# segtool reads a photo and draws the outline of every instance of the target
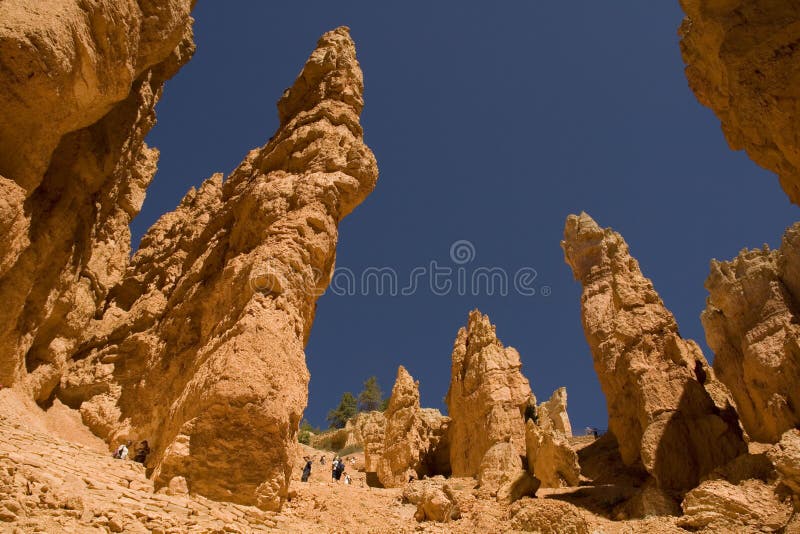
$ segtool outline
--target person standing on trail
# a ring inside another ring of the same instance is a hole
[[[334,476],[337,482],[340,480],[345,467],[344,461],[340,458],[339,457],[335,465]]]
[[[119,459],[125,460],[127,458],[129,447],[133,444],[130,440],[125,443],[121,444],[115,452],[113,456],[114,458]]]
[[[337,480],[338,458],[339,457],[334,457],[334,458],[331,464],[331,471],[332,481],[336,481]]]
[[[302,472],[301,482],[307,482],[311,472],[312,464],[310,457],[306,456],[304,458],[305,462],[306,460],[305,466]]]

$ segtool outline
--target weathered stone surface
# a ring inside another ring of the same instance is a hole
[[[545,428],[550,427],[563,434],[567,438],[572,437],[572,429],[567,411],[567,392],[565,387],[561,387],[554,392],[548,401],[538,405],[537,410],[537,424]]]
[[[366,472],[377,472],[379,460],[383,452],[385,433],[386,419],[383,412],[375,411],[370,412],[363,412],[358,414],[347,423],[352,426],[356,441],[360,442],[364,449],[364,464]]]
[[[528,472],[524,470],[519,470],[515,476],[510,476],[506,472],[503,482],[496,491],[496,501],[503,504],[510,504],[524,497],[534,497],[541,484],[539,480]]]
[[[485,455],[495,444],[508,443],[518,456],[525,456],[525,427],[524,418],[526,410],[535,410],[535,400],[528,381],[522,374],[519,353],[514,349],[503,345],[496,336],[495,329],[488,317],[474,309],[469,315],[467,326],[460,329],[455,340],[452,356],[451,380],[446,400],[451,421],[450,430],[450,460],[453,476],[477,476]]]
[[[798,64],[800,33],[800,6],[795,2],[780,0],[753,1],[749,0],[730,0],[711,2],[700,0],[680,0],[686,17],[680,29],[682,54],[689,84],[700,102],[712,109],[720,120],[723,131],[732,149],[744,149],[756,163],[778,174],[784,190],[794,204],[800,204],[800,143],[797,126],[800,116],[797,88],[800,83],[800,68]]]
[[[45,3],[22,0],[6,0],[0,6],[0,230],[4,244],[0,252],[0,294],[4,303],[0,312],[0,383],[28,390],[31,397],[44,402],[55,388],[89,321],[102,312],[108,291],[123,277],[130,254],[129,223],[141,208],[145,190],[155,173],[158,151],[147,146],[143,139],[155,122],[154,108],[164,84],[193,53],[189,0],[172,0],[157,4],[147,0],[94,1],[56,0]]]
[[[664,306],[649,280],[643,276],[623,237],[610,229],[602,229],[586,213],[579,216],[571,215],[567,218],[562,248],[575,277],[584,286],[581,303],[584,332],[593,355],[594,365],[607,401],[610,431],[616,436],[623,461],[629,465],[641,463],[663,489],[685,490],[696,486],[701,476],[746,451],[736,414],[724,386],[718,382],[696,343],[681,338],[674,317]]]
[[[781,481],[795,493],[795,495],[800,496],[800,430],[792,429],[784,433],[780,441],[767,452],[767,456],[774,466],[780,476]]]
[[[543,534],[589,534],[590,529],[581,511],[573,505],[562,501],[549,499],[523,499],[510,506],[509,513],[512,527],[518,530]]]
[[[705,284],[709,292],[706,309],[702,315],[707,341],[715,354],[714,370],[719,379],[727,385],[733,395],[743,426],[752,440],[775,443],[786,430],[800,425],[800,331],[798,311],[800,307],[800,222],[786,230],[779,250],[770,251],[766,246],[759,250],[744,250],[731,262],[711,261],[711,272]]]
[[[517,479],[523,469],[522,459],[512,444],[508,442],[499,442],[492,446],[482,458],[477,475],[477,480],[480,488],[491,495],[495,496],[501,487]]]
[[[436,410],[423,411],[420,406],[418,385],[404,367],[400,365],[385,416],[386,420],[384,436],[383,453],[378,461],[377,472],[380,482],[386,487],[396,487],[407,483],[412,477],[418,479],[424,476],[443,474],[436,471],[438,461],[443,455],[438,448],[448,443],[442,437],[446,434],[449,418],[443,416]]]
[[[164,486],[175,476],[184,476],[190,492],[276,510],[286,498],[299,419],[306,404],[308,375],[303,350],[313,321],[316,298],[328,284],[334,263],[338,223],[373,189],[378,175],[375,159],[364,143],[358,119],[362,106],[362,74],[346,27],[324,34],[295,83],[279,100],[280,129],[267,145],[252,152],[225,181],[217,174],[187,194],[176,211],[165,215],[148,231],[121,282],[110,290],[103,316],[89,324],[89,336],[61,381],[58,394],[68,405],[80,407],[84,422],[112,443],[129,437],[149,440],[153,451],[150,462],[157,483]]]
[[[416,505],[415,519],[420,522],[425,521],[447,522],[460,518],[460,511],[456,494],[447,482],[426,480],[416,480],[406,486],[403,490],[403,501]]]
[[[735,485],[723,480],[712,480],[704,482],[699,486],[687,493],[682,505],[684,514],[679,520],[679,525],[690,529],[708,528],[714,531],[742,532],[746,529],[776,531],[787,524],[792,510],[791,504],[787,501],[782,501],[776,493],[774,486],[752,478]]]
[[[567,486],[578,486],[580,481],[580,468],[577,454],[570,445],[563,434],[550,428],[541,428],[531,420],[527,420],[526,425],[526,445],[528,468],[529,472],[541,482],[542,487],[548,487],[555,488]]]

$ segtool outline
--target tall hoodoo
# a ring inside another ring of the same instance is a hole
[[[504,347],[497,337],[495,330],[488,317],[477,310],[472,310],[469,315],[467,326],[459,329],[454,345],[452,356],[451,380],[446,400],[451,421],[450,432],[450,461],[453,476],[477,476],[484,456],[495,444],[508,443],[518,456],[525,456],[525,424],[524,420],[526,409],[535,409],[535,400],[528,381],[522,373],[519,353],[513,347]]]
[[[396,487],[405,484],[411,477],[418,478],[440,474],[446,474],[450,466],[443,465],[439,458],[441,454],[439,449],[447,446],[446,435],[449,418],[432,409],[423,410],[420,406],[419,384],[411,376],[404,367],[400,365],[385,416],[385,426],[383,450],[377,464],[377,475],[381,483],[387,487]]]
[[[213,498],[278,509],[287,494],[298,425],[307,401],[308,374],[303,350],[313,321],[316,299],[328,285],[334,264],[339,222],[374,189],[378,173],[374,156],[364,143],[359,117],[362,107],[363,78],[348,29],[343,27],[324,34],[298,78],[278,102],[280,128],[264,147],[252,151],[226,181],[216,174],[188,193],[175,211],[164,215],[147,233],[118,284],[110,286],[99,313],[94,306],[78,342],[51,334],[48,349],[64,353],[54,373],[31,372],[25,379],[36,397],[44,398],[52,391],[69,406],[79,407],[84,423],[110,442],[128,438],[149,440],[153,450],[150,463],[159,484],[167,484],[175,475],[185,477],[189,490]]]
[[[595,369],[606,397],[609,416],[609,428],[618,440],[622,459],[629,465],[641,463],[663,489],[686,490],[696,486],[701,476],[746,451],[736,414],[725,387],[717,381],[696,343],[680,337],[674,317],[663,305],[650,280],[644,277],[621,235],[609,229],[602,229],[587,213],[567,217],[562,245],[566,261],[583,287],[581,302],[583,328],[593,356]]]
[[[776,443],[783,433],[800,425],[800,332],[798,312],[800,306],[800,222],[786,230],[780,249],[743,250],[732,262],[712,261],[710,275],[706,282],[709,295],[702,319],[708,343],[715,354],[714,369],[719,379],[727,385],[735,400],[744,428],[753,440]]]
[[[800,5],[792,1],[775,0],[771,1],[731,0],[710,2],[702,0],[680,0],[686,16],[680,29],[682,54],[689,84],[700,102],[713,110],[721,122],[723,131],[732,149],[744,149],[755,162],[779,175],[781,185],[793,203],[800,204],[800,139],[797,125],[800,118],[797,90],[800,80],[800,71],[797,67],[800,35]]]

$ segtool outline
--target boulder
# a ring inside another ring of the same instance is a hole
[[[420,522],[427,521],[446,522],[460,518],[460,511],[457,497],[450,485],[442,481],[416,480],[406,486],[403,491],[403,501],[417,506],[414,518]]]
[[[755,531],[776,531],[782,528],[788,523],[792,510],[791,503],[780,499],[773,485],[754,479],[748,479],[736,485],[724,480],[709,480],[687,493],[682,503],[683,515],[678,521],[678,525],[688,529],[706,529],[713,531],[741,532],[750,530]]]
[[[504,347],[497,337],[495,330],[488,317],[474,309],[469,315],[467,326],[460,329],[455,340],[452,356],[451,379],[446,402],[451,419],[450,430],[450,462],[453,476],[478,476],[486,454],[495,445],[505,443],[519,456],[525,456],[525,413],[535,408],[535,401],[528,380],[521,372],[521,364],[518,352],[510,347]]]
[[[798,311],[800,307],[800,223],[796,223],[786,231],[779,249],[744,250],[731,262],[712,261],[710,274],[705,284],[709,292],[706,308],[701,316],[708,344],[715,353],[714,370],[719,379],[727,385],[733,395],[743,426],[751,439],[761,442],[776,443],[785,431],[800,425],[800,347],[800,331]]]
[[[524,498],[509,507],[509,516],[512,528],[521,531],[543,534],[589,534],[590,528],[580,509],[573,505],[563,501],[552,499],[536,499]]]
[[[735,409],[725,386],[717,380],[697,344],[680,336],[676,322],[654,289],[651,281],[644,277],[621,235],[610,229],[602,229],[588,214],[567,217],[562,245],[566,261],[583,287],[581,302],[583,328],[593,356],[594,366],[606,399],[609,417],[609,429],[617,439],[622,460],[628,465],[642,464],[662,489],[682,491],[695,487],[703,475],[734,458],[746,450]]]

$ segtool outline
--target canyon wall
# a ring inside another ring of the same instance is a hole
[[[723,132],[732,150],[744,149],[756,163],[778,174],[781,185],[793,203],[800,204],[800,140],[797,135],[797,124],[800,120],[799,93],[800,79],[800,6],[795,2],[780,0],[729,0],[710,2],[699,0],[679,0],[686,16],[680,29],[681,49],[689,84],[700,102],[712,109],[721,122]]]
[[[594,359],[594,366],[606,399],[609,417],[609,429],[617,439],[622,460],[628,465],[642,465],[662,489],[684,491],[695,487],[702,476],[746,451],[736,412],[725,387],[715,377],[696,343],[681,337],[673,316],[665,307],[649,279],[644,277],[621,235],[610,229],[602,229],[587,213],[567,217],[562,245],[566,261],[583,287],[581,302],[583,328]]]
[[[107,295],[125,274],[130,254],[129,223],[141,208],[145,191],[156,170],[158,151],[145,145],[144,138],[155,122],[154,110],[164,83],[190,58],[194,50],[189,12],[194,2],[189,0],[158,2],[143,0],[83,2],[68,0],[34,3],[23,0],[8,0],[0,3],[0,230],[5,245],[0,250],[0,293],[4,303],[0,312],[0,383],[22,389],[39,402],[46,402],[57,385],[68,361],[73,357],[89,322],[103,313]]]

